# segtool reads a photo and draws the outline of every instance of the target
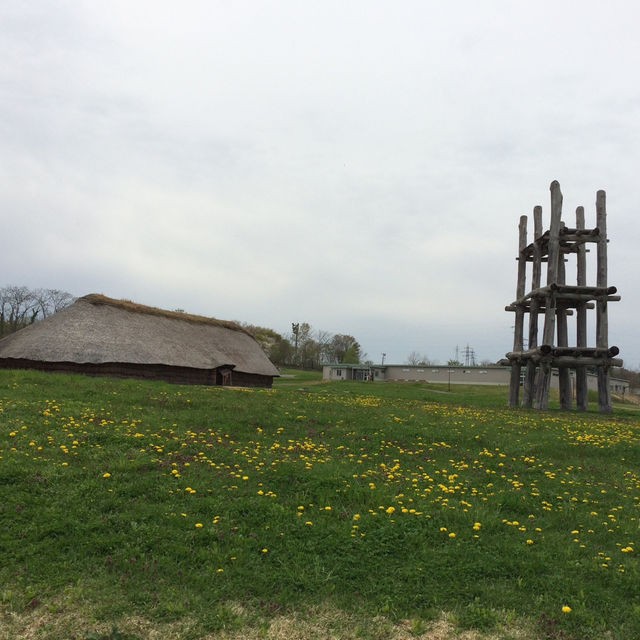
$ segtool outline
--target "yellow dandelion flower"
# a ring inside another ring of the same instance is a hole
[[[196,523],[195,526],[197,528],[202,528],[203,526],[203,524],[201,523]]]
[[[103,474],[103,478],[110,478],[111,476],[111,474],[107,472]]]
[[[572,610],[570,606],[566,605],[564,605],[561,610],[562,610],[563,613],[570,613]]]

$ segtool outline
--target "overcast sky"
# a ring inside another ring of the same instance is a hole
[[[596,190],[607,190],[610,283],[617,286],[623,301],[609,305],[610,344],[619,345],[626,366],[640,368],[639,314],[640,94],[640,4],[633,2],[402,1],[357,0],[285,1],[50,0],[0,3],[0,216],[0,283],[63,289],[79,296],[94,292],[164,308],[254,323],[287,333],[294,321],[307,321],[316,329],[355,335],[371,360],[402,363],[413,350],[445,363],[469,343],[479,360],[496,360],[512,348],[513,315],[503,310],[515,297],[518,219],[527,214],[539,203],[548,228],[549,184],[557,178],[564,194],[564,219],[573,227],[575,206],[584,205],[588,227],[594,227]],[[569,279],[575,282],[574,262],[569,264]]]

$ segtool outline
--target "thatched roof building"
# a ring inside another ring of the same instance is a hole
[[[234,323],[139,305],[128,301],[114,300],[101,295],[91,294],[49,317],[0,340],[0,368],[21,368],[122,377],[160,379],[174,382],[213,385],[228,384],[240,386],[270,386],[278,372],[251,335]]]

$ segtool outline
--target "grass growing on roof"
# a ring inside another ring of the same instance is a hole
[[[113,299],[101,294],[88,294],[79,299],[95,305],[104,305],[109,306],[130,312],[151,315],[164,318],[174,319],[195,324],[202,324],[222,327],[250,335],[245,329],[236,323],[231,321],[220,320],[216,318],[201,316],[180,311],[172,311],[144,305],[125,299]]]
[[[457,396],[438,394],[425,385],[336,383],[270,390],[221,389],[2,370],[0,377],[0,530],[3,624],[15,634],[33,612],[87,611],[77,626],[139,618],[153,626],[182,625],[182,637],[198,637],[224,629],[230,634],[270,628],[278,619],[324,608],[341,611],[374,638],[371,621],[380,615],[392,625],[414,620],[416,629],[425,628],[445,612],[458,628],[513,638],[513,627],[532,629],[527,637],[601,638],[606,631],[616,638],[640,638],[640,596],[637,589],[640,536],[640,424],[638,411],[612,416],[507,410],[505,389],[455,390]]]

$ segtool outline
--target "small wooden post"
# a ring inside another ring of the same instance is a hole
[[[538,205],[534,207],[533,211],[534,221],[534,233],[532,279],[531,289],[534,290],[540,287],[542,268],[542,252],[541,248],[542,224],[542,207]],[[523,406],[531,408],[534,401],[536,385],[535,385],[537,369],[535,362],[530,357],[527,362],[524,387],[523,400]],[[535,297],[530,301],[529,320],[528,345],[528,350],[535,349],[538,345],[538,322],[539,298]]]
[[[516,299],[519,299],[524,296],[526,285],[526,256],[524,251],[527,245],[527,215],[520,216],[519,231],[518,274],[517,278]],[[519,404],[519,396],[521,365],[518,361],[513,361],[511,368],[510,390],[509,407],[517,407]],[[514,342],[513,351],[523,351],[524,308],[520,305],[517,309],[515,315]]]
[[[599,232],[597,247],[597,286],[607,288],[607,239],[606,216],[606,195],[604,190],[597,191],[596,203],[597,225]],[[596,301],[596,347],[608,349],[607,295],[602,295]],[[598,390],[599,410],[604,413],[612,413],[609,366],[599,366],[598,371]]]
[[[586,367],[576,367],[576,406],[578,411],[588,411],[588,395],[587,372]],[[578,302],[576,309],[576,345],[578,349],[587,347],[587,317],[586,302]],[[582,243],[577,246],[577,286],[587,286],[586,267],[586,246]],[[580,206],[576,208],[576,230],[585,230],[585,222],[584,207]]]

